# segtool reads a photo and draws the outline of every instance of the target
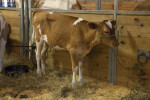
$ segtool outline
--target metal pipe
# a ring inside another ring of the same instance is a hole
[[[136,8],[136,1],[138,0],[134,0],[134,8]]]
[[[108,76],[109,80],[108,78],[109,83],[117,84],[116,83],[117,78],[116,80],[117,74],[117,59],[116,58],[118,49],[117,51],[117,47],[115,48],[110,48],[109,53],[109,75]],[[113,19],[117,21],[117,17],[118,5],[118,0],[114,0],[114,10]],[[115,34],[117,36],[118,36],[117,27],[116,25],[115,27],[115,31],[116,29]]]
[[[0,10],[8,10],[19,11],[21,9],[19,8],[7,7],[0,7]]]
[[[29,35],[29,37],[30,45],[34,45],[32,44],[34,40],[32,40],[33,29],[32,22],[32,10],[33,4],[33,0],[29,0],[28,2],[29,6],[29,15],[30,23],[30,27],[29,32],[30,30]],[[32,60],[33,56],[33,49],[32,48],[28,49],[30,50],[29,55],[29,59]]]
[[[102,7],[101,0],[97,0],[97,5],[96,9],[99,10],[101,10]]]
[[[70,0],[67,0],[67,8],[69,11],[70,1]]]
[[[20,28],[19,26],[20,33],[20,45],[24,45],[24,0],[21,0],[21,7],[19,13],[20,11],[19,23]],[[24,48],[20,48],[20,55],[23,56],[24,54]]]
[[[47,9],[33,8],[30,10],[34,11],[38,9],[46,11],[49,11],[59,13],[72,13],[87,14],[98,14],[109,15],[113,15],[115,11],[117,15],[150,15],[150,11],[121,11],[107,10],[109,11],[103,10],[61,10]]]
[[[61,10],[47,9],[33,8],[30,10],[34,11],[38,9],[46,11],[49,11],[59,13],[74,13],[87,14],[102,14],[107,15],[111,15],[115,12],[113,10],[111,11],[107,11],[93,10]]]
[[[24,4],[25,8],[25,45],[28,46],[29,44],[29,13],[28,4],[28,0],[25,0],[25,6]],[[28,50],[29,52],[29,47],[26,47],[26,51],[25,54],[26,52],[26,57],[30,56],[29,55]]]

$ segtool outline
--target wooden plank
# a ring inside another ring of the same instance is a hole
[[[118,9],[121,10],[128,10],[129,11],[134,10],[134,1],[132,0],[130,1],[119,1],[118,5]],[[96,10],[96,1],[80,1],[81,4],[84,10]],[[113,10],[114,8],[114,2],[112,1],[102,1],[102,10]],[[138,6],[140,4],[144,2],[142,1],[137,1],[136,5]]]
[[[136,37],[150,37],[149,33],[150,31],[150,25],[149,20],[150,22],[150,17],[148,16],[133,16],[119,15],[117,21],[118,21],[117,23],[120,37],[121,36],[129,36],[129,34]]]
[[[8,44],[8,46],[11,45],[15,45],[13,46],[17,45],[20,45],[19,40],[20,42],[19,31],[19,12],[17,11],[12,11],[4,10],[0,10],[0,11],[4,17],[8,24],[10,24],[11,28],[10,40]],[[18,53],[19,55],[20,49],[18,48],[9,48],[9,53]]]
[[[118,62],[117,75],[117,83],[121,85],[130,86],[135,83],[138,79],[137,75],[132,74],[134,73],[136,74],[136,72],[132,72],[132,70],[131,70],[133,66],[137,63],[137,49],[148,50],[150,50],[150,39],[148,38],[141,38],[132,36],[126,37],[128,36],[124,37],[121,37],[120,35],[119,40],[119,41],[123,41],[126,43],[124,44],[120,44],[119,48],[118,49],[118,57],[119,61],[121,64],[121,66]],[[146,80],[142,80],[145,84],[142,86],[148,89],[150,89],[150,87],[148,87],[148,84],[150,84],[150,69],[149,64],[150,66],[150,61],[147,61],[149,62],[141,67],[143,70],[145,74],[145,75],[141,77],[145,79]],[[127,83],[129,84],[126,84]]]

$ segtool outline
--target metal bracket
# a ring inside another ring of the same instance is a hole
[[[142,50],[138,49],[137,52],[137,58],[138,62],[140,62],[142,64],[146,64],[148,61],[150,57],[150,50]],[[140,59],[146,59],[144,61],[140,61]]]

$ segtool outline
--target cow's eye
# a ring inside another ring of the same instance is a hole
[[[109,32],[104,32],[107,34],[109,34]]]

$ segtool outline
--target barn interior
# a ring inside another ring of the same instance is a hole
[[[91,52],[86,56],[84,63],[84,75],[85,85],[82,87],[78,86],[74,89],[71,88],[71,84],[72,72],[70,56],[67,51],[58,51],[54,49],[48,51],[47,56],[47,72],[45,76],[41,78],[36,76],[35,66],[36,68],[35,56],[33,56],[31,61],[28,57],[28,48],[24,47],[17,47],[21,45],[26,46],[26,33],[31,34],[31,25],[27,28],[30,28],[28,33],[24,30],[28,29],[22,25],[20,16],[22,16],[21,8],[16,10],[10,7],[0,7],[0,11],[4,17],[6,21],[10,24],[11,28],[11,32],[10,36],[6,50],[5,57],[3,61],[3,66],[4,68],[9,65],[17,65],[19,64],[28,65],[30,70],[28,74],[24,74],[20,76],[14,77],[7,77],[4,73],[0,73],[0,100],[6,100],[10,99],[15,100],[19,99],[42,100],[107,100],[149,100],[150,98],[150,46],[150,16],[150,0],[79,0],[83,8],[83,11],[79,11],[77,10],[72,13],[68,12],[60,12],[67,15],[83,18],[88,21],[95,22],[99,22],[108,19],[116,19],[117,23],[117,30],[118,39],[120,44],[115,52],[110,52],[111,48],[104,45],[100,44],[93,48]],[[112,65],[117,69],[114,72],[110,73],[110,53],[113,53],[115,57],[116,66]],[[110,80],[112,74],[117,77],[113,78],[115,80]],[[113,11],[117,11],[117,16],[116,16]],[[104,13],[99,11],[109,11]],[[20,33],[24,33],[21,36]],[[38,0],[33,1],[37,2]],[[28,6],[30,7],[30,3]],[[114,6],[118,5],[118,7]],[[27,1],[30,2],[30,0]],[[30,14],[30,8],[29,11]]]

